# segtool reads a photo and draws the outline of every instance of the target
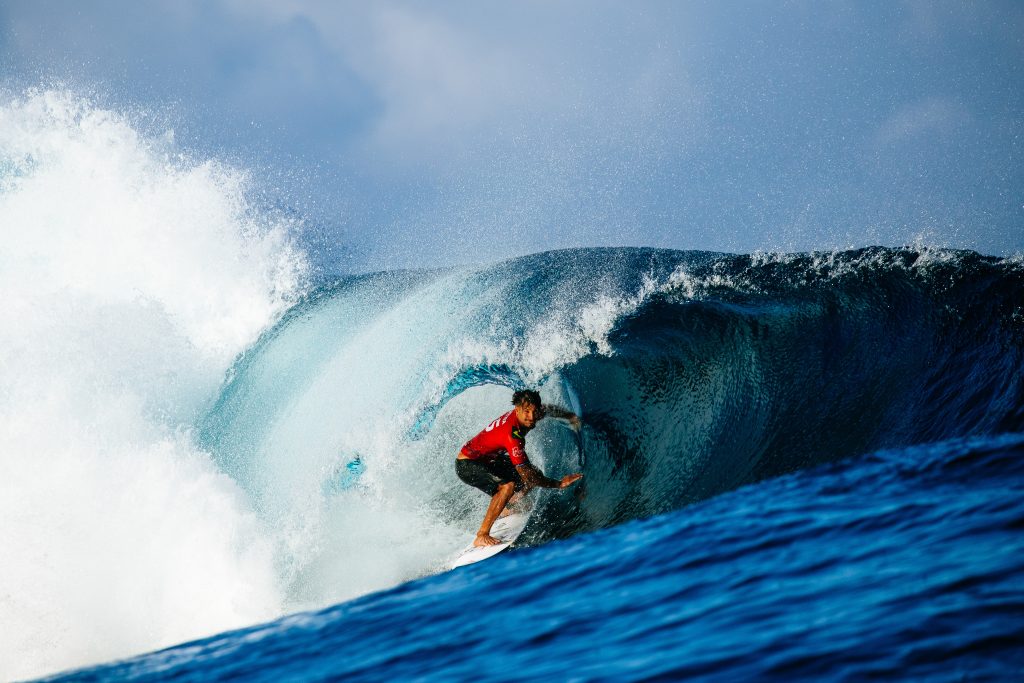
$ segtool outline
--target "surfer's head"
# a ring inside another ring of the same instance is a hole
[[[514,393],[512,400],[519,424],[527,428],[532,428],[544,415],[543,408],[539,393],[533,390],[519,390]]]

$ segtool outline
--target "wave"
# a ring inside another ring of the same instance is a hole
[[[169,135],[145,136],[131,119],[60,91],[42,91],[0,101],[0,318],[0,465],[0,528],[3,638],[0,675],[13,678],[157,647],[305,607],[319,607],[439,570],[477,524],[486,501],[453,476],[456,449],[507,406],[513,389],[529,386],[585,416],[581,435],[547,419],[529,437],[530,456],[552,475],[583,469],[587,478],[572,493],[543,491],[524,541],[532,544],[671,510],[766,477],[858,453],[956,437],[1022,430],[1021,358],[1024,324],[1021,262],[961,251],[875,248],[833,253],[746,256],[644,249],[582,249],[543,253],[484,267],[375,273],[310,289],[307,259],[295,243],[293,222],[252,205],[247,174],[215,161],[188,158]]]
[[[227,369],[303,293],[308,271],[303,253],[292,243],[292,224],[257,209],[250,201],[248,176],[233,167],[181,154],[170,135],[145,136],[134,120],[63,91],[49,90],[0,100],[0,376],[0,547],[0,624],[0,679],[19,679],[60,667],[119,656],[279,615],[284,594],[275,571],[272,546],[244,494],[192,439],[192,425],[215,400]]]
[[[862,453],[961,436],[1019,430],[1024,421],[1021,376],[1021,270],[1019,265],[966,252],[875,249],[837,253],[775,257],[725,257],[697,269],[687,266],[636,311],[617,323],[606,341],[612,352],[587,356],[562,372],[578,388],[589,422],[587,452],[592,455],[588,487],[620,485],[615,496],[603,496],[608,510],[595,515],[582,511],[588,528],[665,511],[765,478]]]
[[[1021,263],[963,251],[873,248],[834,253],[747,256],[626,248],[568,250],[527,256],[484,268],[380,273],[343,280],[312,293],[237,362],[217,404],[201,424],[201,443],[249,494],[282,543],[278,555],[294,607],[337,601],[437,570],[477,523],[485,500],[453,477],[452,462],[459,445],[506,407],[513,389],[538,386],[545,400],[573,407],[585,416],[581,436],[547,420],[530,437],[531,456],[555,476],[581,468],[587,476],[576,495],[545,491],[524,540],[531,544],[670,510],[767,477],[865,452],[955,437],[1019,430],[1024,422],[1021,370],[1024,326]],[[342,486],[324,486],[350,470],[358,462],[359,478]]]

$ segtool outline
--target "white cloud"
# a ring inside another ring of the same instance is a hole
[[[529,79],[518,62],[499,47],[480,44],[471,36],[438,18],[418,14],[405,8],[383,7],[373,18],[372,28],[374,37],[368,51],[371,59],[361,60],[365,76],[371,77],[387,105],[376,128],[375,143],[403,148],[411,145],[428,146],[434,136],[450,139],[502,116],[502,112],[516,107],[521,93],[526,89]]]
[[[368,5],[298,2],[231,5],[239,12],[256,13],[278,23],[299,17],[315,25],[319,36],[375,94],[381,106],[362,145],[371,158],[383,154],[389,164],[459,157],[484,157],[499,150],[527,146],[537,151],[571,138],[577,149],[637,147],[638,136],[648,145],[671,139],[674,145],[701,117],[702,98],[689,78],[680,44],[692,28],[682,11],[643,11],[616,5],[527,3],[511,8],[448,3],[423,5],[394,1]]]

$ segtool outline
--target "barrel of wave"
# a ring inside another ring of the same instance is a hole
[[[417,438],[407,438],[393,446],[382,440],[380,449],[370,442],[358,448],[359,466],[352,467],[352,451],[340,452],[333,466],[324,470],[317,535],[314,552],[307,554],[292,578],[292,599],[296,607],[312,607],[341,601],[446,569],[453,554],[470,540],[484,513],[488,500],[484,494],[462,483],[455,475],[454,463],[458,449],[484,426],[511,407],[512,388],[487,384],[469,388],[449,400],[437,414],[431,428]],[[532,462],[553,474],[577,471],[581,458],[577,435],[565,425],[547,419],[528,435],[527,447]],[[567,384],[558,375],[548,379],[540,388],[543,400],[578,411],[579,405]],[[549,492],[536,491],[534,513],[522,541],[543,538]]]

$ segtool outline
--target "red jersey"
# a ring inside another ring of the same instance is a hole
[[[493,458],[507,452],[512,464],[517,466],[528,462],[525,447],[525,437],[529,429],[521,426],[514,409],[495,420],[462,447],[462,453],[470,459],[487,458]]]

